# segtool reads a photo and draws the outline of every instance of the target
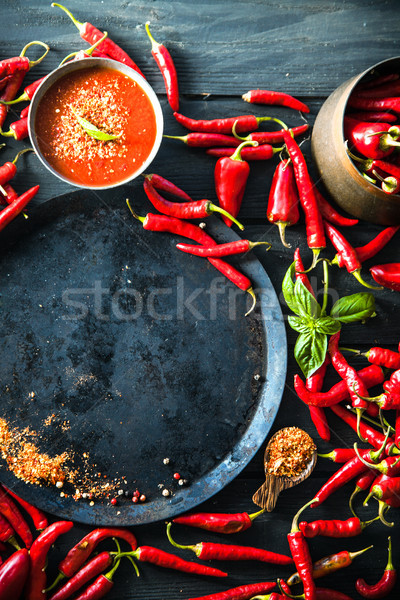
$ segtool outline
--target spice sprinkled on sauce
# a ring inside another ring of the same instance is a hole
[[[312,439],[306,432],[299,428],[295,427],[286,427],[280,431],[275,435],[269,448],[268,459],[266,466],[267,472],[276,476],[289,477],[293,477],[302,473],[310,461],[315,451],[316,447]]]

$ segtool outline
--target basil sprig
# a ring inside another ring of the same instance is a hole
[[[98,140],[103,141],[107,141],[114,140],[122,136],[122,134],[115,135],[106,133],[106,132],[100,130],[94,125],[87,120],[78,115],[71,105],[71,110],[75,116],[79,124],[86,133],[90,136]]]
[[[299,333],[295,346],[294,353],[297,362],[306,378],[311,376],[324,362],[326,355],[328,340],[328,336],[337,333],[341,328],[343,323],[349,323],[357,321],[365,321],[375,315],[375,299],[371,293],[363,292],[341,298],[331,307],[330,316],[326,315],[326,300],[321,306],[299,278],[295,282],[295,263],[293,262],[287,271],[282,283],[282,290],[285,301],[294,315],[289,315],[288,320],[290,327]],[[325,281],[324,295],[327,295],[327,281]],[[327,271],[325,271],[325,279],[327,279]]]

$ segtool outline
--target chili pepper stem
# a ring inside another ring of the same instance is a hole
[[[288,592],[284,590],[281,584],[281,578],[278,578],[277,581],[278,586],[281,594],[289,598],[291,598],[295,600],[299,599],[303,599],[304,600],[305,596],[304,594],[298,595],[289,594]]]
[[[134,218],[138,220],[142,223],[145,221],[145,217],[142,217],[138,215],[137,214],[133,209],[131,206],[129,199],[126,199],[126,202],[129,209]]]
[[[278,227],[279,231],[280,238],[283,245],[284,246],[287,248],[291,248],[291,244],[288,243],[285,238],[285,232],[287,224],[286,222],[278,221],[276,223]]]
[[[51,7],[58,7],[62,9],[70,18],[74,25],[76,26],[80,33],[83,31],[84,27],[84,23],[78,21],[68,9],[62,5],[58,3],[53,3],[52,2]]]
[[[257,117],[258,122],[260,123],[266,121],[273,121],[279,124],[284,129],[289,129],[288,127],[284,122],[279,119],[275,117],[270,117],[267,116],[263,117]],[[235,138],[239,140],[246,141],[248,141],[248,138],[239,136],[236,131],[236,129],[237,121],[236,120],[233,126],[232,131],[232,132]]]
[[[52,590],[58,586],[65,578],[66,576],[60,571],[55,579],[52,584],[45,589],[45,591],[46,593]]]
[[[361,555],[374,547],[371,545],[359,551],[353,552],[349,552],[349,555],[352,561],[353,559]],[[372,520],[376,520],[377,516],[375,519]]]
[[[184,549],[184,550],[188,549],[196,551],[194,545],[183,545],[179,544],[173,539],[171,535],[171,531],[172,523],[168,521],[166,531],[169,542],[175,547],[180,549]]]
[[[396,431],[394,429],[388,422],[387,424],[386,422],[386,427],[381,423],[375,420],[369,416],[365,414],[364,413],[363,417],[365,421],[367,421],[372,424],[376,427],[379,427],[384,430],[386,429],[384,428],[389,427],[392,434]],[[356,409],[349,405],[345,407],[350,411],[354,413],[356,413]]]
[[[326,260],[324,260],[323,263],[323,269],[324,277],[323,282],[324,286],[323,295],[323,300],[321,310],[321,314],[323,317],[326,313],[327,305],[328,301],[329,279],[329,275],[328,264]]]
[[[244,141],[236,148],[234,152],[230,157],[231,160],[242,161],[243,161],[242,157],[241,156],[241,151],[243,148],[249,146],[256,147],[260,144],[256,141]],[[234,128],[236,123],[235,121]]]
[[[258,517],[266,512],[266,509],[261,509],[261,510],[254,513],[252,513],[248,515],[251,520],[252,521]]]
[[[368,442],[361,434],[360,429],[361,421],[363,414],[365,411],[365,409],[363,408],[356,408],[357,423],[357,427],[356,431],[358,436],[360,440],[366,443]]]
[[[264,245],[268,246],[265,251],[269,251],[271,249],[272,245],[271,243],[264,241],[255,242],[249,241],[249,250],[251,250],[255,247],[260,245]]]
[[[352,274],[360,284],[369,289],[376,290],[380,290],[384,288],[381,286],[374,286],[365,281],[362,277],[359,269],[353,271]]]
[[[378,517],[383,524],[389,527],[393,527],[394,526],[394,522],[389,522],[385,519],[384,515],[385,513],[389,508],[387,504],[383,501],[382,500],[378,500],[379,506],[378,513]]]
[[[244,226],[233,216],[227,211],[224,209],[216,205],[211,202],[209,202],[206,209],[207,213],[211,214],[213,212],[217,212],[228,218],[234,222],[238,227],[240,230],[244,230]]]
[[[248,292],[252,298],[253,301],[251,306],[249,310],[245,313],[245,316],[248,316],[254,309],[256,305],[256,300],[257,302],[256,296],[252,287],[251,287],[246,290],[247,294]],[[250,517],[251,519],[251,516]]]
[[[108,33],[109,32],[105,31],[103,37],[102,37],[94,44],[89,48],[84,52],[90,56],[95,49],[108,37]],[[73,52],[65,57],[58,66],[62,66],[69,59],[70,59],[78,54],[80,52]],[[10,102],[8,104],[16,103],[17,101],[21,100],[22,96],[20,98]]]
[[[37,40],[33,41],[32,41],[25,45],[23,49],[20,54],[21,57],[24,57],[27,50],[33,45],[39,45],[45,48],[45,51],[42,56],[38,59],[34,61],[29,61],[29,68],[33,68],[32,67],[37,65],[38,64],[45,58],[51,48],[48,45],[41,41],[35,41]]]
[[[354,349],[346,347],[341,347],[339,349],[342,353],[343,351],[350,352],[351,352],[356,354],[360,356],[360,355],[365,356],[365,353],[361,353],[361,351],[359,350]]]
[[[145,29],[148,36],[152,44],[152,48],[153,50],[158,48],[160,45],[154,38],[151,33],[149,28],[150,22],[151,21],[147,21],[145,24]]]
[[[303,511],[311,505],[311,504],[320,502],[318,498],[313,498],[313,499],[301,507],[298,511],[294,516],[292,522],[291,533],[294,533],[300,531],[299,527],[298,526],[298,520]]]

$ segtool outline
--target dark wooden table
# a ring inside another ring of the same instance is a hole
[[[181,93],[181,113],[197,118],[211,118],[252,112],[252,107],[241,100],[241,95],[253,87],[285,91],[308,103],[312,110],[306,120],[311,126],[323,101],[341,83],[381,60],[397,55],[400,39],[400,4],[394,0],[380,2],[355,0],[336,2],[247,1],[221,0],[200,4],[182,0],[144,2],[116,0],[106,2],[70,0],[67,7],[83,21],[88,20],[106,31],[135,59],[158,94],[164,111],[166,133],[181,135],[185,133],[175,121],[166,100],[162,78],[152,57],[144,23],[150,20],[155,38],[167,43],[176,63]],[[77,31],[62,12],[43,0],[18,1],[2,0],[0,24],[1,58],[18,54],[25,43],[34,39],[44,40],[52,47],[49,56],[26,78],[29,82],[55,68],[64,56],[85,46]],[[291,569],[253,563],[223,563],[219,566],[230,571],[228,580],[216,580],[167,571],[148,565],[141,567],[141,577],[137,580],[128,562],[122,565],[115,578],[115,586],[108,598],[192,598],[236,586],[289,575]],[[280,245],[277,228],[270,225],[265,217],[267,195],[277,159],[264,164],[252,164],[250,177],[240,216],[250,239],[268,238],[274,245],[269,253],[257,252],[281,300],[283,314],[289,313],[280,292],[283,276],[292,259],[292,252]],[[394,509],[389,516],[396,522],[392,531],[376,522],[359,537],[341,541],[323,538],[309,542],[314,559],[343,549],[357,550],[374,543],[374,548],[346,570],[326,578],[321,584],[346,592],[355,598],[354,581],[360,574],[372,583],[380,578],[386,563],[386,540],[389,533],[393,536],[395,566],[399,567],[400,553],[398,539],[399,517]],[[251,529],[225,541],[268,548],[288,552],[286,537],[295,511],[311,498],[336,467],[321,458],[311,478],[303,485],[283,493],[274,512],[259,517]],[[151,169],[166,176],[197,198],[206,197],[215,200],[213,173],[214,161],[201,151],[165,139]],[[288,425],[299,425],[316,438],[320,452],[326,452],[337,446],[351,446],[357,438],[332,414],[328,415],[332,433],[331,443],[320,442],[306,408],[293,391],[293,374],[299,371],[293,356],[295,333],[287,327],[289,353],[286,385],[280,409],[271,432]],[[400,338],[399,295],[388,290],[376,292],[377,316],[364,325],[355,324],[344,327],[341,343],[364,350],[375,344],[396,349]],[[199,508],[206,511],[224,512],[255,511],[251,496],[263,481],[263,449],[237,479]],[[38,183],[42,186],[34,204],[71,190],[69,186],[50,176],[34,157],[26,156],[21,159],[14,183],[18,192]],[[353,487],[351,482],[319,508],[309,512],[311,518],[349,518],[347,502]],[[139,543],[170,550],[163,522],[135,528]],[[333,297],[363,291],[354,279],[344,271],[331,269],[330,291]],[[49,567],[49,580],[54,576],[57,560],[69,546],[91,528],[77,524],[73,534],[55,546]],[[379,226],[363,222],[347,233],[354,246],[364,243],[381,230]],[[293,247],[299,246],[306,261],[311,257],[306,246],[304,220],[287,231],[287,238]],[[253,112],[278,116],[291,125],[302,124],[301,114],[283,108],[259,107]],[[175,534],[183,544],[202,540],[221,541],[220,535],[182,528]],[[399,242],[396,237],[379,256],[379,263],[400,260]],[[12,158],[20,144],[10,142],[1,155],[2,161]],[[318,271],[312,280],[318,291],[322,290],[322,273]],[[367,517],[376,513],[376,504],[371,501],[369,509],[359,511]],[[309,145],[307,140],[302,147],[312,167]],[[357,357],[351,364],[364,367],[366,361]],[[134,182],[132,192],[141,193],[141,182]],[[399,585],[391,597],[399,597]],[[327,384],[337,379],[330,373]]]

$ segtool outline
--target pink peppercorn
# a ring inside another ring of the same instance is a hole
[[[174,473],[173,478],[177,480],[181,479],[181,477],[179,473]]]
[[[117,499],[116,498],[112,498],[111,500],[111,504],[114,505],[118,504],[117,503]]]

